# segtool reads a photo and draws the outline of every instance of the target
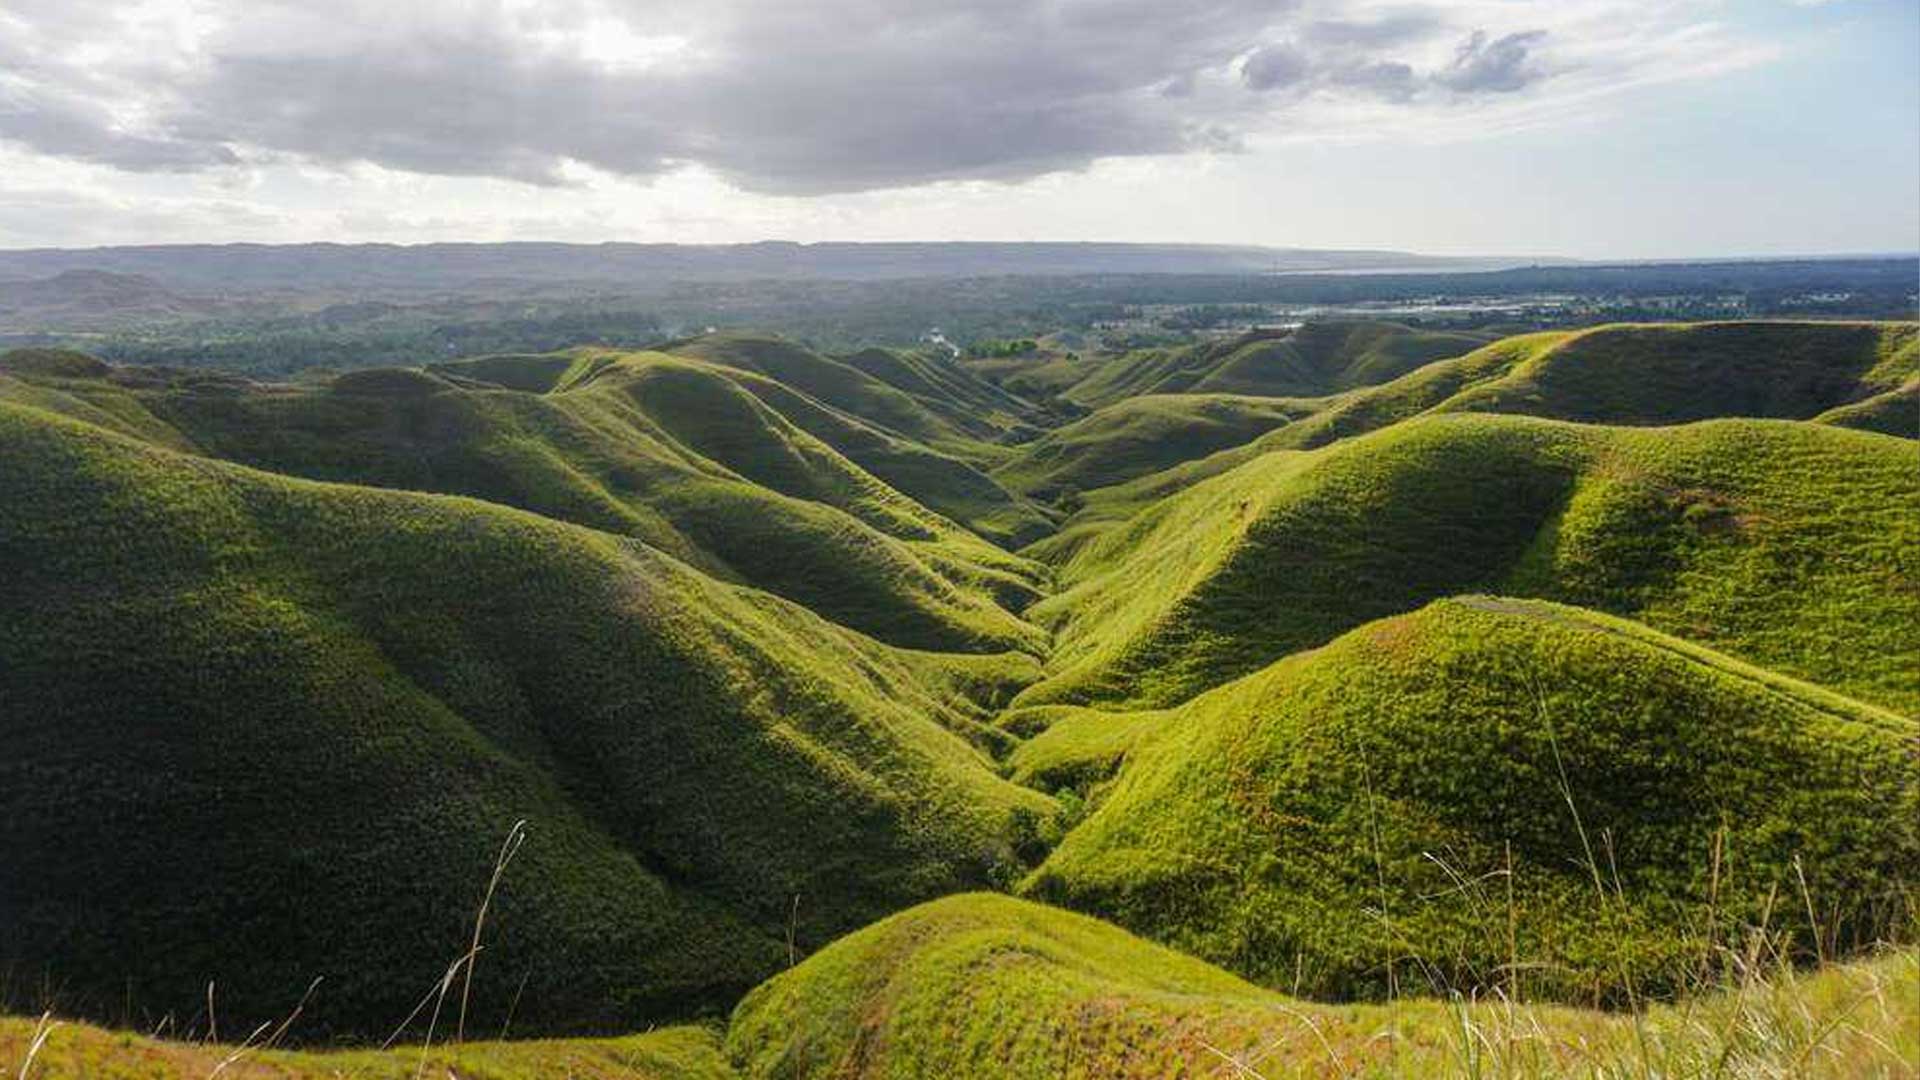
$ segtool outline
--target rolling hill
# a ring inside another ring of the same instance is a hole
[[[1088,501],[1106,517],[1123,517],[1152,502],[1274,450],[1315,448],[1429,413],[1494,412],[1636,427],[1727,417],[1809,420],[1920,438],[1920,325],[1907,323],[1813,322],[1743,322],[1657,325],[1609,325],[1581,331],[1546,332],[1505,338],[1457,358],[1434,362],[1381,385],[1363,388],[1319,401],[1313,415],[1240,445],[1127,483]]]
[[[1126,398],[1150,394],[1215,393],[1288,397],[1317,397],[1387,381],[1439,359],[1461,355],[1487,343],[1484,335],[1420,330],[1388,322],[1324,320],[1289,329],[1259,330],[1233,337],[1184,346],[1131,352],[1111,359],[1061,393],[1068,399],[1095,409]]]
[[[1791,937],[1806,956],[1838,954],[1906,928],[1906,890],[1920,870],[1919,724],[1611,617],[1543,602],[1468,596],[1363,626],[1321,648],[1291,656],[1132,729],[1123,769],[1092,815],[1069,833],[1022,892],[1099,915],[1264,984],[1334,998],[1489,992],[1523,979],[1528,996],[1627,1005],[1635,995],[1669,996],[1721,960],[1717,947],[1760,925]],[[1085,712],[1057,721],[1095,732],[1116,720]],[[1787,894],[1806,900],[1790,914],[1774,905]]]
[[[1156,504],[1124,525],[1056,545],[1063,591],[1028,612],[1057,633],[1048,680],[1022,693],[1021,704],[1106,702],[1144,707],[1172,704],[1358,625],[1454,593],[1481,590],[1554,599],[1624,615],[1752,661],[1904,712],[1920,711],[1920,680],[1911,661],[1911,642],[1920,636],[1920,596],[1910,576],[1920,537],[1920,479],[1913,442],[1817,424],[1723,419],[1673,428],[1621,429],[1512,416],[1426,417],[1311,452],[1271,452]]]
[[[1522,1076],[1526,1077],[1784,1075],[1817,1077],[1896,1076],[1920,1047],[1920,966],[1911,953],[1830,969],[1784,990],[1791,980],[1737,982],[1683,1007],[1652,1007],[1639,1016],[1526,1004],[1402,1001],[1394,1005],[1323,1005],[1274,993],[1093,919],[998,896],[969,894],[924,904],[849,936],[756,989],[734,1014],[726,1045],[744,1077],[1102,1078],[1404,1076]]]
[[[767,404],[739,372],[659,353],[497,358],[443,366],[434,372],[368,368],[316,387],[258,384],[239,379],[128,368],[95,370],[80,378],[58,378],[13,362],[16,378],[0,381],[0,396],[60,411],[165,445],[292,475],[377,486],[469,495],[643,540],[714,575],[776,592],[854,628],[909,647],[1038,651],[1040,635],[1010,612],[1037,597],[1038,570],[900,493]],[[785,389],[757,388],[806,420],[824,408]]]
[[[0,966],[0,1010],[85,1016],[126,1031],[71,1025],[34,1075],[359,1075],[771,1077],[1403,1073],[1702,1075],[1875,1068],[1920,1051],[1910,1030],[1914,883],[1920,876],[1920,583],[1920,327],[1835,322],[1609,326],[1495,340],[1389,324],[1330,323],[1114,356],[1002,341],[972,358],[883,348],[832,356],[767,334],[715,333],[637,351],[587,347],[262,380],[201,368],[117,366],[68,350],[0,354],[0,865]],[[475,974],[469,1045],[421,1054],[366,1045],[446,1036],[464,970]],[[0,1017],[0,1068],[12,1074],[33,1022]],[[284,1016],[311,985],[296,1026],[271,1049],[236,1042]]]
[[[907,903],[1015,874],[1050,800],[998,778],[986,753],[993,705],[1035,674],[1026,657],[946,655],[891,649],[765,593],[731,586],[632,540],[480,501],[291,479],[154,446],[28,406],[1,403],[0,606],[33,618],[6,620],[1,634],[0,863],[28,871],[0,877],[0,949],[17,978],[48,982],[63,1007],[95,1015],[129,996],[154,1015],[192,1013],[212,980],[234,1028],[285,1010],[290,990],[326,978],[303,1020],[308,1035],[385,1036],[460,952],[497,847],[515,819],[533,819],[536,832],[496,899],[483,966],[495,973],[475,1012],[497,1025],[517,980],[526,980],[517,1015],[527,1030],[631,1029],[648,1019],[722,1008],[790,955]]]
[[[162,1080],[169,1077],[215,1076],[237,1080],[414,1080],[423,1076],[483,1078],[487,1080],[740,1080],[711,1028],[688,1025],[617,1038],[471,1041],[457,1045],[399,1045],[389,1049],[295,1050],[197,1039],[166,1039],[64,1022],[43,1030],[35,1019],[0,1017],[0,1062],[22,1060],[40,1029],[48,1036],[31,1062],[35,1080]]]
[[[1248,442],[1268,431],[1314,414],[1318,403],[1295,399],[1197,393],[1140,396],[1125,399],[1052,431],[1025,446],[1018,457],[994,471],[995,479],[1010,489],[1039,498],[1057,499],[1063,494],[1110,486]]]

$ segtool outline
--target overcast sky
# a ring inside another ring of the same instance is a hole
[[[1920,248],[1920,0],[829,0],[5,0],[0,3],[0,248],[189,241],[1100,239],[1619,257],[1904,251]]]

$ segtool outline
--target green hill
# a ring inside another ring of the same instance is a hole
[[[1644,426],[1722,417],[1808,419],[1905,436],[1920,436],[1920,323],[1745,322],[1656,325],[1610,325],[1582,331],[1547,332],[1506,338],[1463,356],[1431,363],[1393,380],[1317,402],[1314,415],[1229,449],[1130,482],[1087,500],[1099,518],[1123,517],[1145,505],[1274,450],[1316,448],[1431,412],[1501,412],[1596,423]]]
[[[932,411],[944,414],[990,438],[1020,441],[1039,433],[1032,425],[1047,420],[1047,415],[1035,405],[980,376],[947,354],[895,349],[870,348],[844,357],[843,362],[911,395]]]
[[[1920,438],[1920,378],[1915,378],[1894,389],[1884,391],[1856,402],[1831,408],[1815,417],[1815,421],[1913,439]]]
[[[1311,452],[1270,453],[1156,504],[1120,527],[1054,545],[1065,590],[1028,611],[1057,632],[1050,679],[1022,694],[1021,702],[1172,704],[1372,619],[1409,610],[1442,595],[1481,590],[1554,599],[1625,615],[1766,666],[1905,712],[1920,710],[1920,674],[1912,663],[1911,642],[1920,637],[1920,593],[1911,578],[1920,539],[1920,471],[1913,442],[1807,423],[1728,420],[1656,430],[1587,426],[1517,417],[1440,415]]]
[[[980,378],[1027,401],[1046,404],[1051,410],[1061,407],[1060,395],[1091,372],[1095,362],[1082,359],[1080,351],[1086,343],[1076,341],[1071,345],[1048,338],[1037,341],[1034,350],[1006,355],[964,355],[955,362]]]
[[[34,1080],[161,1080],[172,1077],[218,1077],[230,1080],[419,1080],[424,1077],[488,1080],[737,1080],[714,1031],[697,1025],[660,1029],[637,1035],[603,1039],[474,1041],[448,1047],[443,1041],[427,1049],[405,1044],[384,1050],[297,1051],[204,1041],[169,1040],[69,1022],[55,1022],[31,1063]],[[0,1017],[0,1066],[24,1059],[40,1027],[36,1020]],[[248,1034],[221,1032],[237,1039]]]
[[[1887,998],[1918,971],[1868,963],[1801,978],[1805,966],[1912,939],[1920,864],[1920,423],[1920,325],[1834,322],[1611,326],[1500,339],[1333,321],[1113,357],[1064,338],[980,343],[976,359],[880,348],[834,357],[767,335],[716,333],[642,352],[588,348],[259,381],[217,371],[114,366],[65,349],[0,353],[0,974],[0,1010],[110,1019],[127,1033],[76,1025],[33,1074],[637,1076],[1592,1075],[1850,1075],[1920,1048]],[[416,1008],[463,955],[476,967],[471,1031],[597,1038],[416,1053],[233,1047],[320,979],[286,1044],[414,1042],[454,1021]],[[476,953],[474,918],[514,824],[531,823],[488,906]],[[0,1069],[11,1075],[32,1025],[0,1015]]]
[[[553,357],[495,358],[418,370],[368,369],[317,387],[273,386],[230,379],[217,384],[145,369],[113,369],[106,378],[0,380],[0,397],[51,409],[155,442],[292,475],[394,488],[464,494],[643,540],[712,574],[777,592],[837,621],[900,645],[977,651],[1039,650],[1040,635],[1009,612],[1038,596],[1038,568],[991,545],[890,487],[762,399],[774,397],[809,424],[822,407],[777,386],[742,386],[758,377],[662,354],[590,354]],[[972,467],[941,459],[990,486]]]
[[[1152,394],[1213,393],[1288,397],[1317,397],[1384,382],[1439,359],[1461,355],[1487,342],[1484,336],[1464,333],[1423,331],[1395,323],[1331,320],[1310,322],[1294,329],[1262,330],[1187,346],[1136,351],[1111,359],[1062,393],[1067,399],[1095,408],[1130,397]]]
[[[818,354],[803,346],[775,336],[733,332],[711,334],[667,346],[666,351],[759,374],[867,422],[945,452],[989,463],[994,458],[993,442],[1022,427],[1025,420],[1013,415],[1016,401],[1003,393],[992,394],[999,407],[990,412],[968,407],[964,397],[951,397],[930,380],[910,381],[903,377],[911,368],[892,353],[884,363],[869,352],[857,361],[843,361]],[[909,382],[905,389],[890,382],[887,376]]]
[[[1017,545],[1048,530],[1046,513],[1006,492],[984,473],[1011,453],[1002,442],[1032,437],[1033,407],[956,367],[922,356],[870,349],[843,360],[829,358],[778,337],[732,332],[707,335],[668,347],[673,354],[701,359],[762,378],[741,380],[741,384],[800,426],[908,495],[995,540]]]
[[[935,450],[808,397],[773,379],[751,373],[717,369],[785,418],[906,495],[992,541],[1014,548],[1052,529],[1050,512],[1008,491],[981,466]]]
[[[1913,721],[1762,671],[1626,621],[1541,602],[1467,597],[1366,626],[1195,699],[1137,739],[1111,792],[1024,886],[1026,893],[1097,914],[1267,985],[1341,997],[1498,989],[1518,958],[1528,994],[1625,1004],[1630,994],[1668,996],[1717,959],[1716,947],[1761,924],[1793,936],[1806,956],[1836,954],[1910,929],[1909,889],[1920,869],[1920,728]]]
[[[0,820],[0,922],[0,949],[15,985],[52,986],[63,1009],[98,1016],[129,1001],[154,1016],[191,1014],[215,980],[229,1031],[283,1012],[296,989],[325,976],[302,1024],[310,1035],[386,1035],[462,950],[501,837],[522,817],[535,831],[495,900],[475,1015],[496,1026],[523,979],[516,1021],[526,1031],[634,1029],[649,1019],[724,1007],[790,955],[910,902],[1016,874],[1052,804],[997,777],[983,747],[1006,737],[987,723],[995,706],[1036,673],[1026,657],[941,655],[890,649],[765,593],[727,585],[632,540],[466,499],[295,480],[166,450],[32,408],[0,402],[0,610],[33,615],[0,622]]]
[[[1048,433],[1023,447],[1019,456],[995,471],[995,479],[1011,489],[1044,498],[1113,485],[1249,441],[1270,430],[1311,415],[1318,404],[1290,399],[1211,394],[1146,395],[1125,399]]]
[[[1678,1007],[1654,1007],[1637,1016],[1521,1003],[1406,1001],[1393,1005],[1321,1005],[1262,990],[1219,970],[1083,916],[996,896],[950,897],[915,908],[845,938],[758,988],[735,1012],[726,1046],[747,1077],[941,1078],[1089,1078],[1411,1076],[1591,1077],[1596,1076],[1898,1076],[1920,1049],[1920,964],[1910,952],[1796,979],[1745,982]]]
[[[1716,417],[1809,419],[1828,409],[1869,397],[1920,375],[1920,325],[1908,323],[1786,323],[1746,322],[1658,326],[1610,326],[1570,334],[1496,379],[1474,383],[1440,405],[1441,410],[1507,412],[1612,424],[1669,424]]]
[[[711,1080],[826,1077],[1133,1078],[1257,1075],[1272,1080],[1349,1076],[1506,1076],[1540,1080],[1602,1076],[1791,1076],[1835,1080],[1903,1076],[1920,1056],[1920,954],[1907,950],[1802,975],[1771,966],[1702,993],[1681,1006],[1656,1005],[1634,1014],[1521,1003],[1403,1000],[1391,1005],[1320,1005],[1268,992],[1094,920],[1033,904],[977,894],[931,902],[850,936],[767,985],[735,1014],[732,1039],[703,1027],[676,1027],[620,1038],[466,1043],[455,1047],[300,1052],[174,1040],[57,1021],[31,1062],[35,1080],[152,1080],[160,1076],[215,1075],[243,1080],[412,1080],[422,1075],[511,1080]],[[34,1019],[0,1017],[0,1068],[22,1061],[41,1026]]]

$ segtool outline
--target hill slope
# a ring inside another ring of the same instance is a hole
[[[237,1080],[418,1080],[421,1076],[506,1080],[737,1080],[714,1031],[693,1026],[652,1030],[645,1034],[599,1039],[486,1041],[428,1048],[403,1044],[387,1050],[288,1051],[210,1042],[172,1041],[59,1021],[32,1061],[31,1076],[38,1080],[159,1080],[170,1077],[218,1077]],[[35,1020],[0,1018],[0,1065],[24,1059],[39,1026]]]
[[[1111,701],[1143,706],[1167,705],[1357,626],[1452,593],[1481,590],[1550,598],[1625,615],[1770,667],[1903,711],[1920,710],[1920,679],[1911,662],[1911,642],[1920,636],[1920,594],[1911,577],[1920,541],[1920,476],[1913,442],[1818,425],[1772,421],[1714,421],[1668,429],[1625,429],[1496,416],[1438,416],[1313,451],[1269,453],[1153,506],[1123,526],[1059,552],[1064,591],[1029,611],[1057,632],[1051,678],[1023,694],[1022,703]]]
[[[289,387],[137,369],[111,369],[82,379],[29,375],[0,381],[0,397],[55,410],[155,442],[293,475],[395,488],[465,494],[640,539],[716,575],[774,591],[849,626],[906,646],[984,651],[1039,648],[1039,635],[1001,606],[1022,607],[1036,595],[1037,570],[907,498],[796,424],[761,398],[786,394],[796,415],[822,408],[782,388],[741,386],[745,374],[661,354],[592,354],[494,358],[444,366],[436,373],[395,369],[359,370],[320,387]]]
[[[1012,490],[1043,498],[1109,486],[1245,443],[1270,430],[1312,415],[1318,403],[1290,399],[1197,393],[1180,395],[1148,395],[1124,399],[1050,432],[1023,447],[1019,456],[995,471],[994,478]]]
[[[1468,597],[1368,625],[1196,699],[1140,736],[1109,795],[1025,884],[1027,893],[1095,913],[1270,986],[1299,986],[1314,995],[1384,996],[1391,990],[1483,992],[1509,984],[1509,962],[1524,957],[1526,992],[1581,1001],[1625,1002],[1630,994],[1670,994],[1716,960],[1715,947],[1760,924],[1795,936],[1807,955],[1829,955],[1909,929],[1906,887],[1920,871],[1920,767],[1911,754],[1920,730],[1914,722],[1747,666],[1624,621],[1546,603]],[[1779,896],[1803,890],[1820,923],[1773,907]]]
[[[1164,349],[1142,350],[1113,358],[1063,392],[1064,398],[1096,408],[1129,397],[1149,394],[1214,393],[1291,397],[1316,397],[1387,381],[1438,359],[1461,355],[1487,342],[1483,335],[1418,330],[1395,323],[1331,320],[1310,322],[1295,329],[1253,331],[1238,337]]]
[[[896,356],[886,363],[868,354],[863,365],[820,355],[796,343],[768,335],[730,332],[711,334],[667,346],[666,351],[759,374],[866,421],[939,450],[967,455],[992,454],[981,446],[1017,427],[1017,422],[1003,413],[971,411],[926,380],[902,390],[882,375],[902,378],[907,372]],[[1013,399],[998,394],[997,399],[1008,406]],[[872,374],[867,368],[877,368],[883,375]]]
[[[1494,1075],[1535,1077],[1768,1075],[1897,1076],[1920,1045],[1920,964],[1910,952],[1771,986],[1759,981],[1676,1008],[1655,1007],[1638,1016],[1538,1006],[1403,1001],[1396,1006],[1322,1006],[1258,989],[1224,972],[1079,915],[995,896],[960,896],[922,905],[848,937],[758,988],[735,1012],[726,1046],[748,1077],[1099,1078],[1406,1076]]]
[[[1034,674],[1025,658],[944,656],[889,649],[764,593],[728,586],[633,541],[472,500],[292,480],[158,448],[35,409],[0,402],[0,609],[34,615],[0,623],[0,819],[0,864],[29,870],[0,876],[0,955],[21,980],[53,979],[66,1006],[95,1016],[129,997],[154,1014],[190,1015],[215,979],[229,1026],[283,1012],[289,990],[326,976],[304,1022],[311,1033],[385,1036],[460,951],[497,846],[513,820],[531,818],[535,832],[496,900],[483,966],[494,974],[475,1014],[496,1025],[516,980],[527,979],[516,1022],[525,1031],[620,1027],[723,1005],[800,949],[913,901],[1011,874],[1050,803],[1000,779],[969,741],[990,742],[989,707]]]
[[[1316,402],[1313,415],[1230,449],[1131,482],[1087,500],[1099,518],[1119,517],[1274,450],[1317,448],[1430,412],[1499,412],[1587,422],[1640,426],[1725,417],[1805,419],[1905,436],[1920,436],[1920,410],[1915,404],[1920,372],[1920,324],[1743,322],[1604,326],[1586,330],[1538,333],[1505,338],[1460,357],[1434,362],[1387,382]]]

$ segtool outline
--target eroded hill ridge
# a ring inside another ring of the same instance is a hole
[[[1271,1031],[1294,999],[1512,990],[1522,954],[1529,997],[1590,1004],[1681,994],[1722,963],[1721,945],[1768,924],[1788,956],[1835,958],[1910,933],[1920,817],[1916,432],[1920,340],[1912,323],[1615,326],[1489,341],[1386,324],[1334,324],[1121,357],[1034,356],[1043,382],[963,358],[876,349],[835,359],[770,336],[723,334],[643,350],[490,357],[281,385],[192,370],[112,368],[82,354],[37,349],[0,356],[0,597],[13,617],[0,638],[2,863],[39,869],[0,881],[0,959],[59,979],[62,1010],[108,1019],[136,990],[144,1011],[189,1014],[214,979],[232,1016],[270,1016],[317,973],[327,978],[301,1019],[305,1039],[384,1038],[458,951],[501,833],[522,817],[536,828],[498,900],[472,1008],[522,1034],[615,1031],[736,1010],[726,1041],[647,1044],[659,1060],[766,1075],[959,1075],[941,1008],[975,948],[1044,958],[998,969],[962,1039],[1012,1074],[1054,1075],[1050,1037],[1121,1075],[1153,1075],[1204,1042]],[[760,986],[747,990],[844,934],[922,902]],[[1778,923],[1782,887],[1803,898],[1809,918]],[[1086,1001],[1124,999],[1126,1019],[1094,1017]],[[889,968],[903,944],[946,951]]]

